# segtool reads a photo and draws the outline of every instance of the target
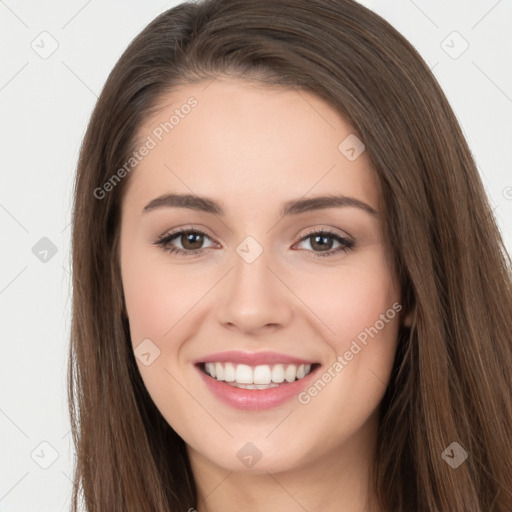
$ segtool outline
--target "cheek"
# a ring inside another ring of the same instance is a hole
[[[123,287],[130,327],[132,342],[136,344],[146,338],[154,339],[157,343],[163,340],[180,320],[190,311],[194,303],[199,300],[202,287],[199,277],[195,277],[191,272],[169,267],[160,255],[158,261],[150,254],[141,252],[141,254],[132,253],[123,260],[122,275]]]
[[[400,300],[394,277],[389,270],[383,257],[379,250],[368,254],[354,263],[335,269],[329,269],[329,272],[303,273],[295,277],[294,288],[313,314],[326,339],[338,355],[349,349],[351,340],[359,336],[364,342],[365,334],[369,337],[368,330],[378,322],[377,329],[381,338],[393,338],[394,325],[398,319],[398,311],[402,306],[392,305]],[[381,315],[385,317],[382,322]]]
[[[147,268],[139,268],[138,271],[128,272],[123,276],[123,285],[132,341],[135,345],[143,339],[147,338],[158,340],[166,330],[170,328],[172,319],[170,313],[176,308],[176,300],[165,285],[162,280],[155,279],[155,269]]]
[[[191,306],[198,301],[201,295],[201,284],[199,278],[194,278],[190,273],[180,272],[170,268],[162,258],[157,262],[151,253],[135,249],[122,259],[122,277],[124,294],[129,322],[132,345],[137,356],[137,346],[147,339],[151,340],[159,350],[158,356],[147,365],[137,359],[137,364],[146,388],[157,407],[174,427],[181,425],[187,416],[187,409],[190,405],[190,397],[178,383],[183,381],[183,376],[178,368],[178,361],[180,354],[182,329],[193,315],[190,314]],[[168,343],[175,339],[177,343]]]
[[[318,412],[326,404],[346,415],[349,410],[362,421],[380,401],[387,385],[395,356],[401,306],[395,279],[387,266],[382,254],[376,252],[354,265],[323,276],[319,273],[315,276],[307,277],[296,283],[300,288],[308,306],[314,314],[316,325],[320,327],[329,350],[328,363],[319,376],[320,383],[304,395],[302,403],[316,403],[311,407]]]

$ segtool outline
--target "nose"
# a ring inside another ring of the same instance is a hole
[[[219,292],[219,298],[220,304],[217,310],[217,317],[220,324],[231,329],[236,329],[245,334],[254,334],[261,330],[276,329],[281,328],[289,323],[293,314],[293,295],[287,287],[275,265],[268,256],[268,252],[264,251],[255,261],[249,263],[237,254],[234,255],[233,266]]]

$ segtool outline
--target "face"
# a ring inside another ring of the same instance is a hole
[[[160,110],[139,129],[139,162],[130,175],[122,204],[120,260],[127,314],[138,367],[148,391],[162,415],[187,444],[192,458],[235,472],[275,472],[301,468],[351,450],[364,450],[375,439],[376,411],[384,393],[393,363],[400,317],[400,297],[396,278],[388,263],[380,230],[379,191],[368,157],[352,129],[333,108],[311,93],[265,87],[220,77],[215,80],[177,88],[163,99]],[[315,200],[326,195],[337,201]]]

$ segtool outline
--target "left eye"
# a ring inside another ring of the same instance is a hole
[[[202,245],[205,239],[212,240],[206,234],[200,231],[192,230],[183,230],[165,235],[157,240],[155,244],[162,246],[163,248],[171,253],[184,254],[182,255],[197,254],[203,251]],[[175,247],[171,242],[177,238],[181,245],[181,247]]]
[[[170,253],[173,253],[185,256],[197,256],[206,249],[202,246],[206,239],[212,241],[210,237],[201,231],[195,230],[182,230],[176,232],[167,234],[161,237],[154,243]],[[345,238],[336,233],[325,231],[317,231],[306,235],[299,241],[299,245],[310,239],[309,245],[315,257],[319,257],[330,256],[340,251],[347,252],[355,245],[351,239]],[[178,240],[182,247],[176,247],[172,241]],[[333,241],[340,245],[332,250]]]
[[[300,243],[304,242],[309,240],[309,244],[313,251],[315,256],[323,257],[324,256],[330,256],[339,252],[340,251],[346,252],[353,248],[354,243],[351,239],[345,238],[336,233],[325,231],[317,231],[319,232],[310,233],[301,239]],[[332,251],[332,245],[337,242],[339,245]]]

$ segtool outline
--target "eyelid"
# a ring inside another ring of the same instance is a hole
[[[165,231],[162,235],[158,236],[155,243],[157,244],[163,240],[169,240],[178,236],[184,233],[191,232],[203,235],[204,237],[208,239],[214,244],[220,245],[216,240],[216,238],[209,234],[209,230],[202,225],[185,225],[176,228],[170,229]],[[199,249],[196,251],[200,251],[207,248]]]
[[[325,226],[319,225],[321,226],[316,226],[311,228],[307,228],[307,229],[301,237],[301,240],[310,235],[318,233],[326,233],[338,236],[347,240],[348,241],[355,243],[355,240],[347,233],[336,228],[330,226],[324,225]]]
[[[158,238],[162,238],[173,234],[177,234],[186,231],[191,231],[201,233],[206,235],[211,238],[213,238],[208,234],[209,230],[201,224],[197,225],[188,224],[190,225],[184,225],[174,228],[165,230]]]

